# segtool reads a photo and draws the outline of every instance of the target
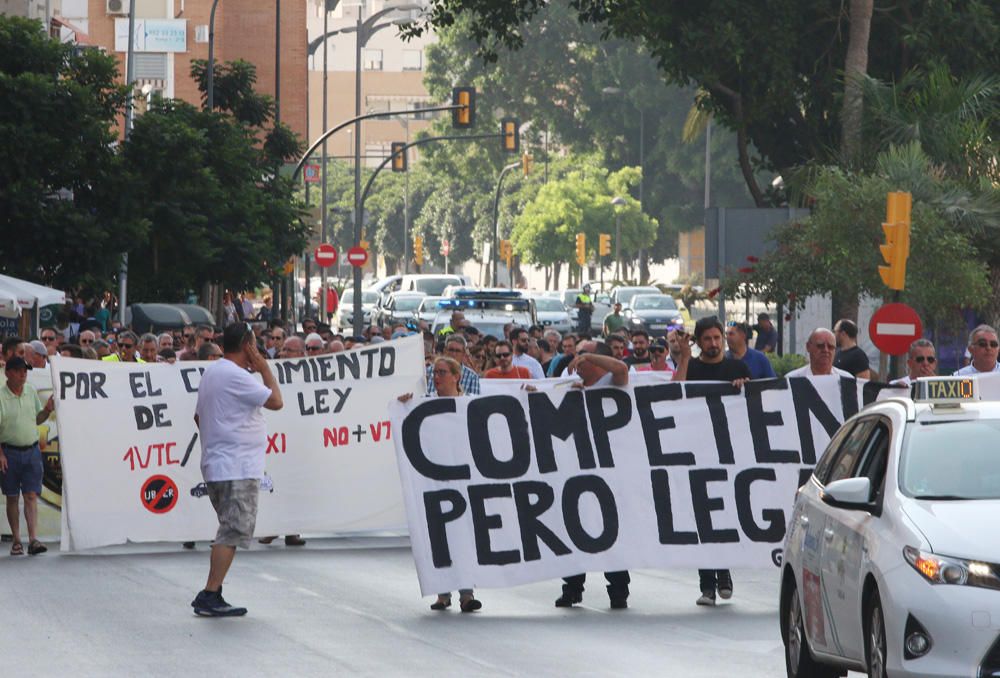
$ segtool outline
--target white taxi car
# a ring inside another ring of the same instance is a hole
[[[807,483],[799,488],[783,551],[780,620],[788,676],[816,678],[845,675],[847,669],[866,671],[873,678],[904,676],[1000,677],[1000,402],[981,401],[975,378],[928,378],[914,383],[913,398],[892,398],[872,404],[847,421],[834,436]]]

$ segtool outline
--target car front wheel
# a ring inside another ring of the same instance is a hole
[[[875,591],[869,604],[867,617],[866,632],[866,662],[868,670],[869,678],[887,678],[886,661],[886,637],[884,616],[877,590]]]
[[[787,678],[833,678],[842,675],[839,670],[819,663],[814,660],[808,645],[801,605],[794,581],[790,585],[783,614],[786,620],[784,638]]]

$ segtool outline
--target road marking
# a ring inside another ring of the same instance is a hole
[[[305,595],[318,598],[323,597],[318,593],[313,591],[302,587],[296,587],[294,590]]]
[[[916,326],[913,324],[897,323],[876,323],[876,333],[880,335],[893,336],[912,336],[916,334]]]
[[[272,575],[265,573],[258,573],[258,576],[266,581],[274,582],[278,582],[282,581],[281,579]]]

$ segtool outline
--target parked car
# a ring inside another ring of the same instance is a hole
[[[619,286],[611,290],[610,299],[612,305],[615,303],[621,303],[624,308],[628,306],[633,296],[637,294],[662,294],[661,290],[654,286]]]
[[[538,323],[548,329],[553,329],[561,333],[570,332],[573,328],[573,323],[568,312],[560,299],[552,297],[536,296],[534,298]]]
[[[206,309],[200,306],[185,304],[147,303],[130,304],[126,310],[125,320],[137,333],[156,332],[167,330],[181,329],[187,326],[202,323],[215,326],[214,316]],[[195,316],[189,315],[189,311]]]
[[[376,325],[381,328],[398,324],[405,324],[415,319],[415,314],[426,294],[420,292],[393,292],[384,301],[380,300],[376,305],[373,314],[372,324]]]
[[[652,337],[665,336],[670,330],[685,326],[685,319],[676,300],[672,296],[661,294],[636,294],[630,300],[628,307],[623,310],[623,315],[625,319],[625,328],[630,331],[640,329],[644,330]]]
[[[417,319],[426,322],[429,326],[433,323],[434,319],[439,311],[438,302],[445,297],[439,296],[424,296],[421,301],[416,311],[416,315]]]
[[[337,311],[334,315],[333,322],[334,326],[344,330],[353,327],[354,293],[353,288],[347,288],[342,293]],[[372,312],[379,298],[379,292],[366,289],[361,292],[363,320],[363,325],[371,325]]]

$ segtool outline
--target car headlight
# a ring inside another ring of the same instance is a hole
[[[939,555],[925,552],[907,545],[903,550],[904,559],[931,584],[963,585],[1000,590],[1000,578],[997,574],[1000,566],[983,562]]]

